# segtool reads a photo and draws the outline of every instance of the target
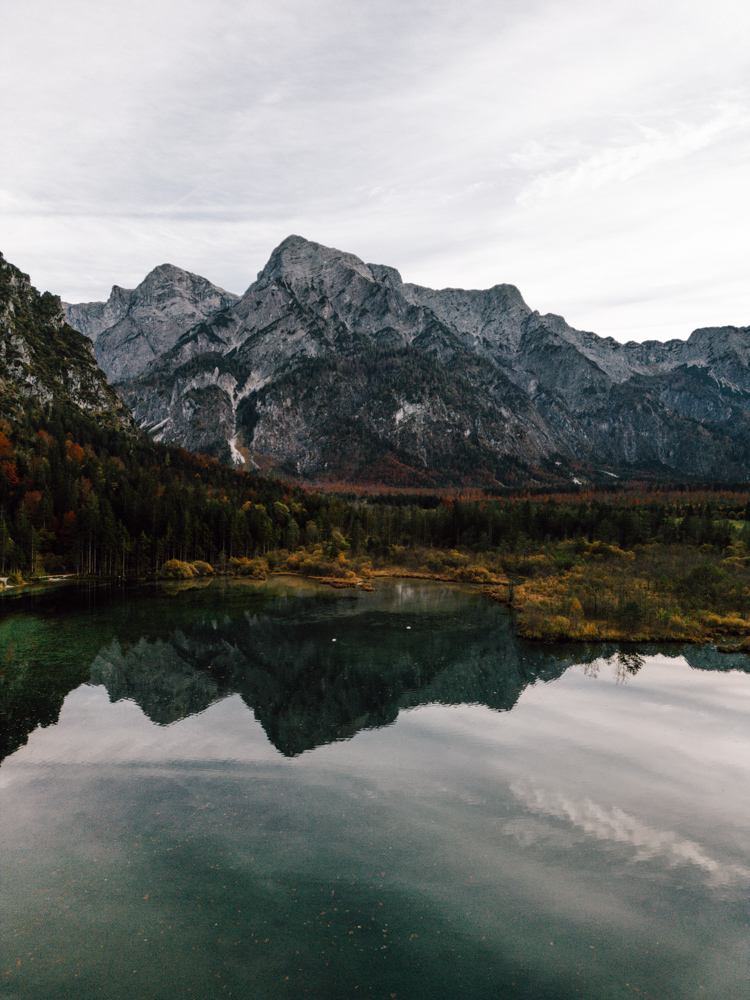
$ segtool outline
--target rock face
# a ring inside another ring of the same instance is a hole
[[[31,404],[59,403],[81,410],[123,430],[136,430],[131,414],[106,379],[96,362],[90,341],[67,323],[60,300],[49,293],[40,294],[30,283],[29,277],[7,262],[0,253],[0,412],[5,416],[19,415]]]
[[[203,278],[165,263],[151,271],[135,290],[127,290],[115,285],[106,303],[64,304],[68,322],[94,341],[97,360],[111,382],[115,383],[137,376],[154,360],[173,347],[181,335],[188,329],[238,301],[239,297],[215,286]]]
[[[171,268],[157,268],[133,294],[114,290],[109,302],[67,309],[93,332],[128,299],[123,316],[97,336],[97,354],[142,427],[159,440],[265,467],[270,463],[304,478],[415,485],[470,483],[529,483],[649,473],[670,478],[746,479],[750,477],[750,328],[697,329],[687,341],[623,343],[571,328],[560,316],[533,312],[513,285],[498,285],[488,290],[430,289],[403,283],[397,271],[292,235],[277,248],[256,281],[239,300],[209,285],[197,321],[176,306],[203,280]]]
[[[118,286],[113,286],[109,298],[106,302],[96,302],[76,304],[62,303],[66,318],[70,325],[81,332],[94,342],[103,331],[115,325],[125,317],[133,293],[133,289],[125,289]]]

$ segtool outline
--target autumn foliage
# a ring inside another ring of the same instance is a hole
[[[559,491],[438,490],[372,483],[330,491],[304,488],[242,472],[209,459],[104,428],[79,413],[46,409],[30,415],[23,426],[0,423],[0,575],[62,571],[100,576],[155,577],[189,581],[219,572],[261,579],[269,572],[292,572],[325,579],[336,585],[363,585],[380,573],[429,577],[479,585],[518,607],[521,633],[537,639],[672,638],[748,634],[750,609],[750,491],[746,484],[663,485],[633,482],[600,489],[577,487]],[[372,470],[400,484],[403,469],[395,456]]]

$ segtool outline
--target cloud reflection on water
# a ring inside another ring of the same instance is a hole
[[[597,839],[628,844],[635,848],[634,862],[646,861],[658,857],[666,859],[670,865],[691,864],[709,874],[711,884],[726,885],[750,878],[750,869],[743,866],[723,863],[710,857],[697,842],[681,838],[674,831],[654,829],[618,807],[606,808],[587,799],[575,802],[563,793],[544,790],[520,783],[511,784],[512,793],[532,812],[567,821]]]
[[[162,637],[117,644],[108,636],[96,658],[100,686],[82,686],[67,695],[56,725],[37,729],[0,767],[3,842],[8,848],[5,916],[24,932],[24,956],[39,938],[42,921],[56,941],[69,883],[88,887],[95,873],[100,901],[80,905],[46,973],[52,983],[79,946],[111,963],[111,983],[119,982],[111,934],[136,968],[137,936],[152,899],[176,927],[188,912],[190,930],[174,935],[171,969],[197,982],[221,951],[214,938],[236,942],[240,909],[246,933],[268,923],[276,930],[268,982],[293,946],[306,954],[304,968],[318,971],[323,950],[334,946],[330,921],[341,921],[338,942],[376,919],[403,936],[382,952],[379,927],[374,955],[415,997],[448,995],[565,998],[625,997],[623,982],[665,1000],[742,995],[747,919],[750,735],[747,675],[725,672],[728,661],[716,655],[698,670],[684,657],[649,656],[624,686],[605,654],[596,678],[567,654],[517,644],[498,609],[473,607],[471,598],[420,588],[345,602],[334,598],[309,606],[303,623],[273,604],[237,621],[214,608],[191,629],[165,621]],[[292,755],[272,746],[278,717],[312,736]],[[244,950],[231,960],[238,995],[256,995],[243,978],[251,966]],[[366,691],[373,678],[390,679],[364,714],[351,687]],[[522,970],[530,970],[526,993],[512,988]],[[362,952],[351,950],[352,973],[361,974]],[[185,995],[176,978],[164,995]],[[165,975],[162,957],[155,954],[153,969]],[[476,987],[459,990],[471,975]]]

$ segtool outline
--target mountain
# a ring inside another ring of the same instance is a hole
[[[402,711],[428,705],[483,705],[497,712],[510,712],[528,686],[554,681],[574,665],[615,660],[628,673],[638,673],[644,655],[676,655],[675,647],[643,645],[624,653],[615,646],[601,644],[587,648],[526,643],[515,636],[507,616],[488,606],[457,607],[449,600],[414,616],[413,642],[407,644],[389,612],[354,603],[349,612],[335,617],[338,645],[330,643],[331,620],[315,614],[316,599],[298,599],[270,606],[264,614],[248,614],[241,620],[205,623],[157,640],[142,639],[124,651],[117,641],[99,651],[91,666],[89,684],[106,686],[110,701],[132,700],[149,719],[164,726],[204,711],[211,705],[237,693],[252,711],[271,742],[286,757],[394,723]],[[694,670],[750,672],[747,656],[719,654],[714,648],[685,646],[679,652]]]
[[[111,701],[132,700],[155,724],[168,725],[198,713],[231,695],[239,695],[263,727],[273,745],[288,757],[395,721],[401,711],[427,704],[483,704],[498,711],[509,711],[529,684],[556,679],[571,663],[580,662],[580,652],[570,649],[563,655],[516,639],[506,610],[487,601],[475,601],[453,588],[407,584],[356,596],[329,592],[291,594],[272,585],[248,593],[212,584],[187,602],[163,591],[131,592],[126,601],[109,589],[60,591],[48,595],[32,641],[15,619],[5,622],[12,652],[9,668],[0,674],[0,761],[25,743],[34,728],[56,723],[67,693],[85,683],[105,686]],[[70,623],[71,638],[56,658],[51,671],[44,654],[61,615]],[[37,656],[25,656],[32,644]]]
[[[647,474],[662,478],[743,479],[750,478],[750,328],[697,329],[687,341],[621,343],[570,327],[562,317],[531,310],[515,286],[502,284],[486,290],[432,289],[405,283],[393,268],[365,263],[357,257],[292,235],[282,242],[246,293],[239,300],[210,286],[202,300],[200,320],[190,318],[199,279],[167,266],[156,270],[131,294],[115,288],[109,302],[67,307],[69,318],[97,334],[97,356],[141,426],[158,440],[265,468],[271,464],[302,478],[415,485],[471,483],[520,484]],[[148,283],[159,284],[159,296],[142,295],[135,321],[133,301]],[[98,327],[120,309],[126,312],[105,330]],[[146,330],[151,321],[165,334],[159,339]]]
[[[394,722],[401,711],[428,704],[483,704],[498,711],[510,711],[528,685],[557,678],[581,656],[571,649],[566,657],[515,639],[506,613],[490,603],[457,604],[455,592],[433,592],[414,609],[397,597],[394,609],[383,594],[361,595],[355,600],[327,595],[275,599],[259,610],[264,594],[243,598],[244,610],[238,617],[230,600],[213,597],[222,614],[208,613],[213,593],[201,592],[207,608],[204,620],[195,621],[195,604],[166,608],[164,618],[182,613],[186,620],[180,628],[164,628],[161,635],[134,635],[141,612],[137,604],[120,628],[131,633],[131,642],[112,640],[96,651],[97,628],[79,628],[53,672],[37,658],[27,670],[10,669],[0,675],[0,761],[23,744],[37,726],[55,724],[67,693],[84,683],[105,686],[111,701],[131,700],[155,723],[166,726],[195,714],[232,695],[239,695],[261,724],[272,744],[287,757]],[[74,624],[112,600],[106,594],[85,594],[74,599],[58,593],[57,604]],[[412,625],[409,640],[402,623],[406,614]],[[338,644],[329,641],[335,628]]]
[[[99,334],[120,322],[126,315],[128,306],[133,295],[133,290],[123,288],[119,286],[113,286],[107,302],[95,302],[76,304],[61,302],[67,318],[71,326],[80,331],[94,343],[97,339]]]
[[[353,602],[334,619],[339,644],[331,644],[330,602],[314,598],[286,600],[258,615],[247,614],[240,620],[194,626],[189,632],[177,631],[165,640],[141,640],[124,652],[117,642],[101,650],[92,665],[89,683],[105,685],[111,701],[127,699],[136,703],[151,720],[163,726],[197,713],[233,694],[239,694],[263,727],[271,743],[284,755],[292,757],[318,746],[353,737],[358,732],[394,723],[400,711],[427,704],[484,704],[499,711],[510,711],[528,684],[558,678],[574,660],[559,660],[547,652],[533,650],[512,637],[508,616],[494,606],[461,607],[461,616],[455,614],[455,601],[447,600],[433,609],[415,613],[411,641],[404,643],[404,629],[395,625],[403,615],[390,613],[376,597],[372,602]]]
[[[186,330],[238,301],[239,297],[215,286],[203,278],[168,264],[153,269],[135,290],[128,290],[115,285],[107,301],[64,306],[69,322],[93,341],[97,360],[111,382],[115,383],[138,376],[152,361],[171,349]]]
[[[0,410],[3,416],[22,415],[29,406],[54,402],[96,418],[105,425],[131,432],[136,429],[131,415],[96,363],[90,340],[68,324],[59,298],[47,293],[41,295],[31,284],[28,276],[6,261],[0,253]]]

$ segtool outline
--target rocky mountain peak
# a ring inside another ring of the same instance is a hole
[[[457,288],[434,289],[406,283],[403,287],[403,295],[410,303],[427,308],[446,325],[460,334],[465,344],[481,354],[499,350],[509,356],[517,352],[525,323],[533,314],[516,286],[509,284],[499,284],[485,290],[468,290]]]
[[[143,312],[143,321],[153,325],[171,314],[182,315],[197,303],[208,303],[208,308],[212,311],[238,301],[239,296],[218,287],[202,277],[170,264],[163,264],[152,269],[132,293],[128,311],[131,315],[138,310]]]
[[[725,326],[716,328],[700,328],[693,331],[687,341],[687,345],[690,350],[705,353],[710,353],[714,356],[725,355],[729,352],[733,352],[742,358],[743,363],[747,364],[750,359],[750,327]]]
[[[127,289],[117,285],[113,285],[109,296],[106,302],[94,302],[75,304],[64,302],[62,304],[67,320],[73,328],[78,330],[95,343],[98,337],[102,332],[115,324],[125,316],[133,293],[133,289]]]
[[[284,240],[272,253],[266,267],[258,274],[258,284],[265,285],[272,281],[281,281],[290,287],[308,287],[312,284],[349,282],[355,274],[374,284],[376,280],[369,267],[359,258],[354,255],[321,245],[296,235],[291,235]]]
[[[114,287],[108,301],[65,306],[68,322],[94,340],[96,357],[112,383],[136,376],[155,359],[172,348],[185,331],[239,301],[239,296],[214,285],[206,279],[166,262],[154,268],[133,291]]]
[[[710,369],[714,378],[724,381],[725,385],[739,391],[750,392],[750,327],[725,326],[716,328],[701,328],[693,331],[681,353],[681,360],[683,364]]]
[[[367,266],[371,274],[377,282],[389,286],[394,289],[401,289],[404,285],[402,277],[399,271],[395,268],[389,266],[369,263]]]
[[[431,288],[403,282],[398,271],[294,235],[283,240],[241,300],[180,269],[163,264],[131,294],[125,317],[98,337],[97,353],[143,428],[159,440],[263,466],[270,462],[303,477],[415,483],[539,483],[645,472],[710,478],[750,478],[750,330],[730,327],[696,331],[688,342],[625,344],[571,327],[562,316],[532,310],[514,284],[499,284],[487,289]]]

